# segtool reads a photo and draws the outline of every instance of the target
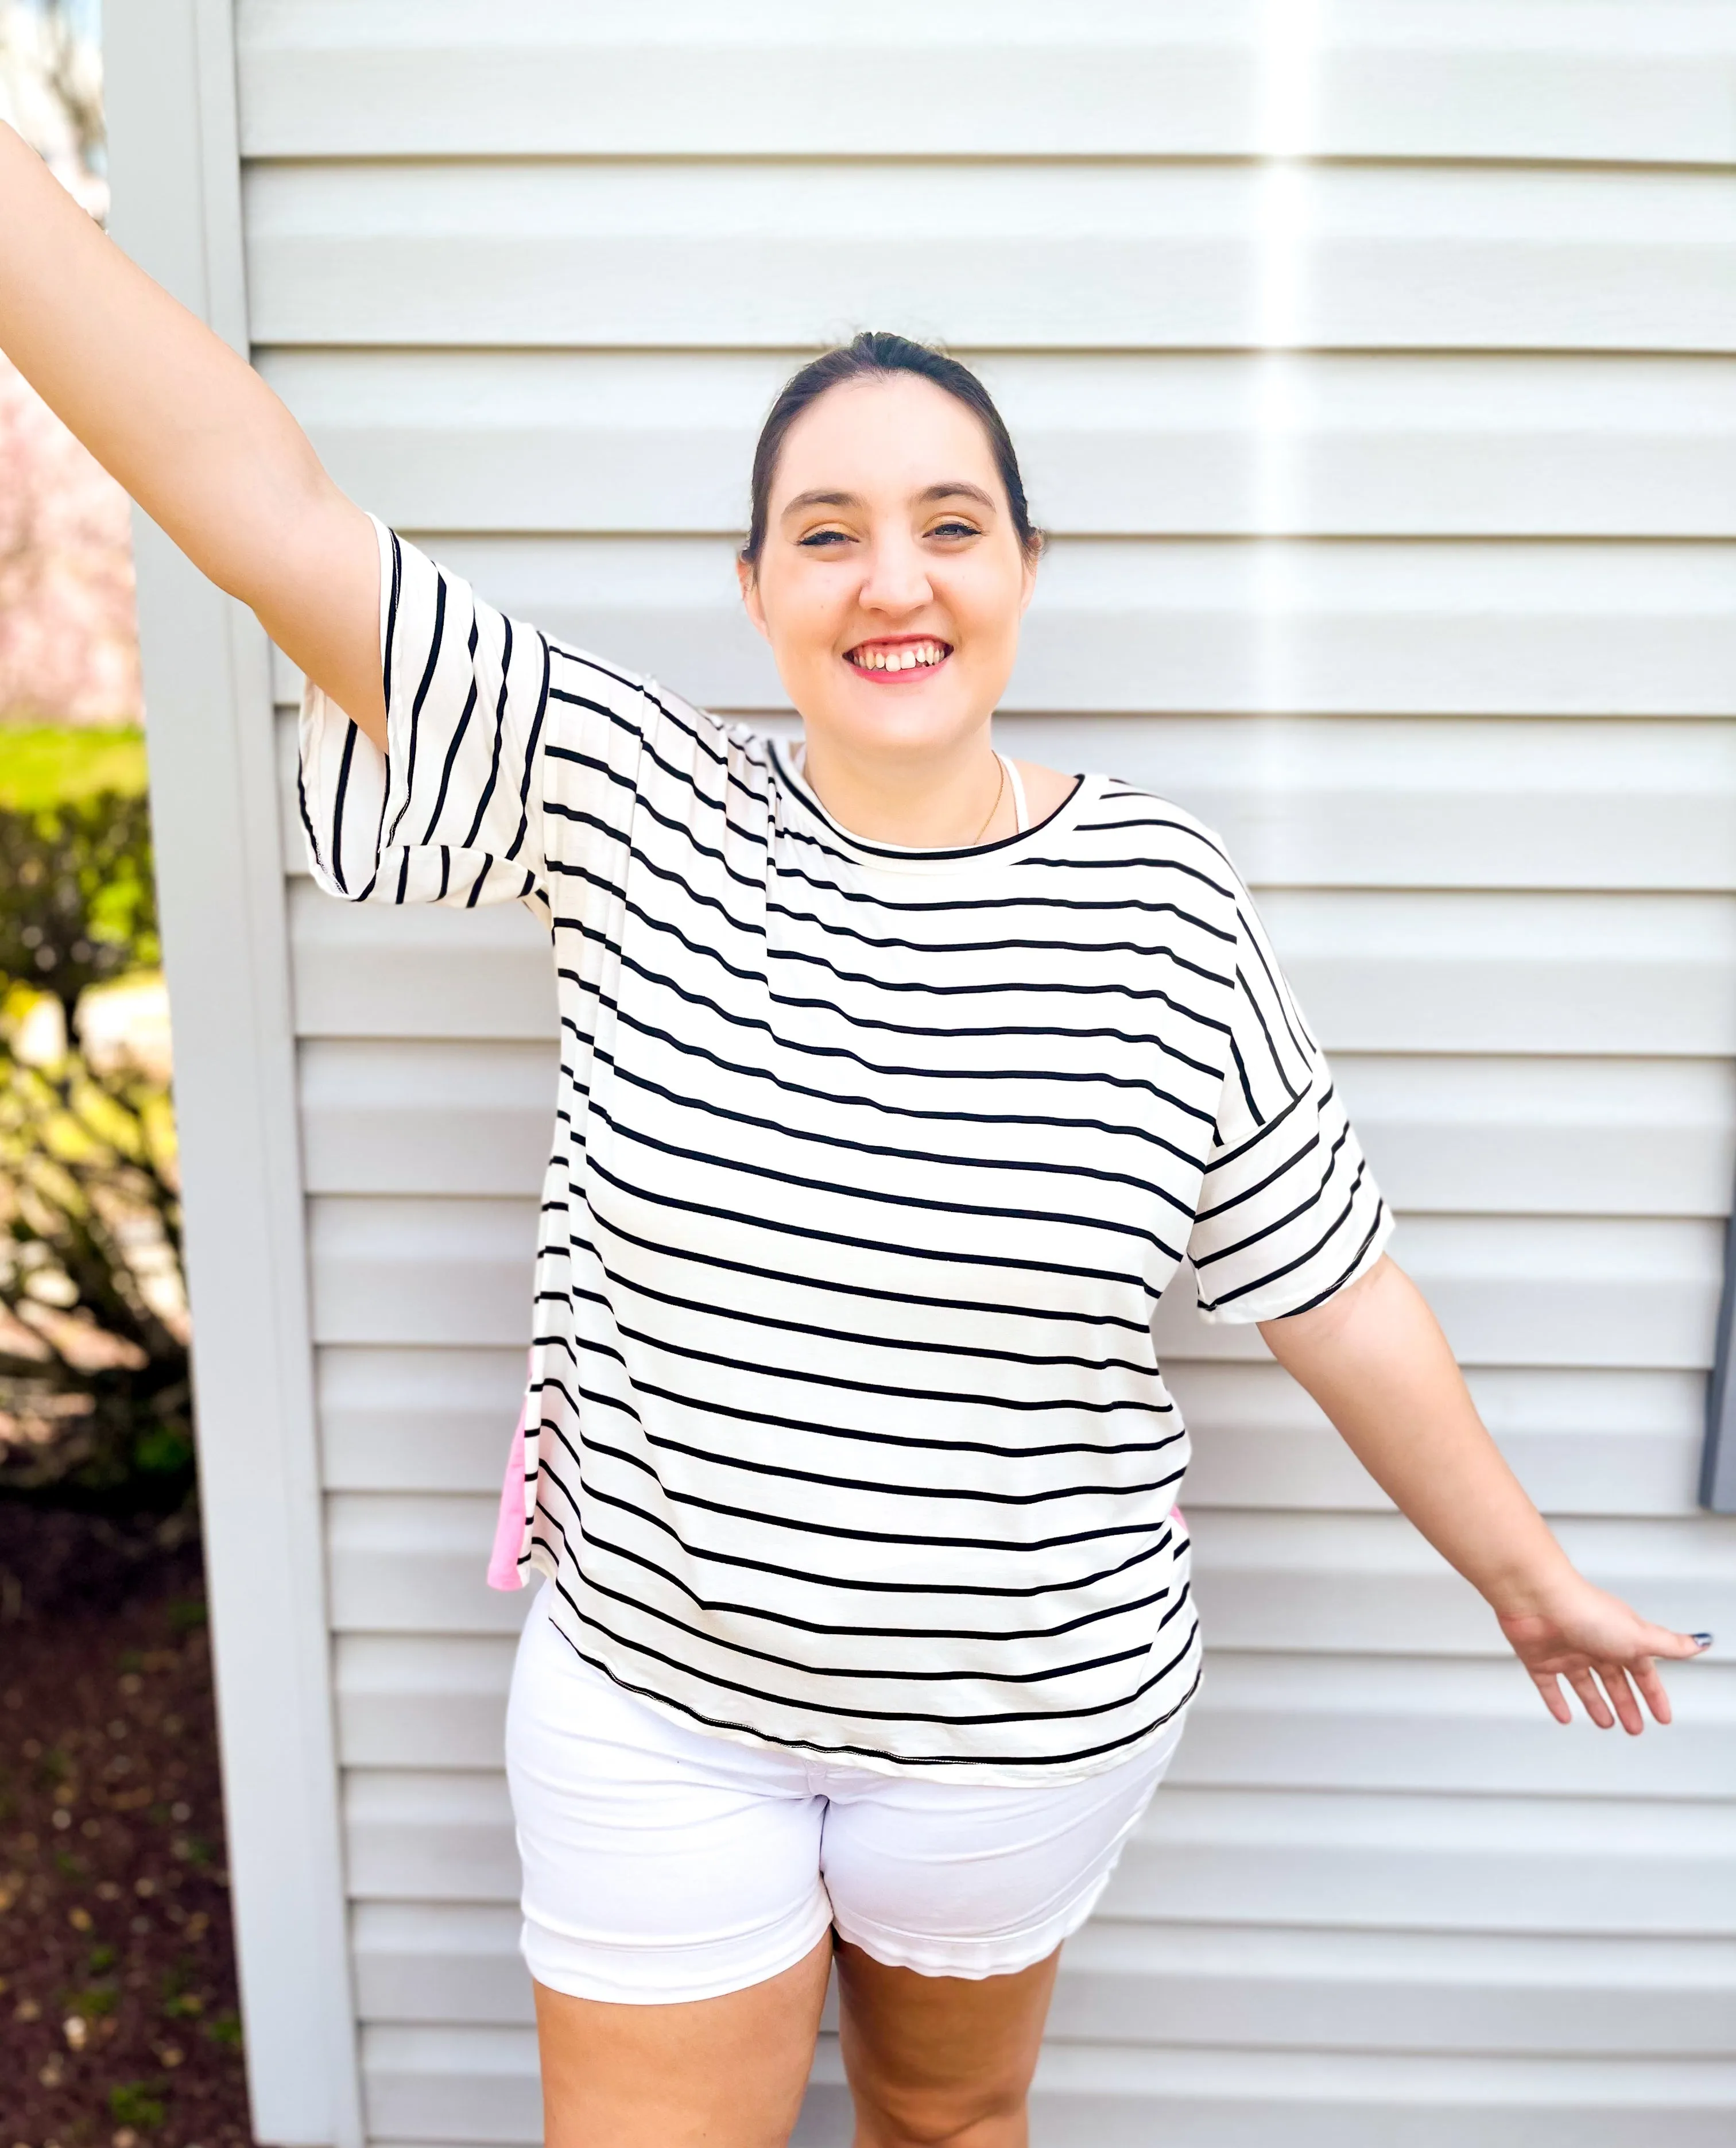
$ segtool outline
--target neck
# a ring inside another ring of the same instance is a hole
[[[946,755],[908,759],[859,755],[832,740],[805,735],[803,774],[809,786],[838,825],[867,841],[921,849],[951,849],[991,841],[1012,830],[1016,821],[1007,786],[986,725]]]

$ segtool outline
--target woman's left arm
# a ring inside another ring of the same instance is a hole
[[[1260,1332],[1276,1358],[1319,1404],[1366,1468],[1420,1532],[1485,1598],[1554,1718],[1567,1723],[1573,1711],[1558,1682],[1564,1675],[1595,1724],[1639,1734],[1644,1724],[1635,1687],[1658,1723],[1670,1720],[1669,1703],[1654,1659],[1690,1658],[1710,1639],[1664,1630],[1586,1580],[1575,1569],[1484,1428],[1442,1330],[1414,1283],[1384,1256],[1365,1276],[1316,1308],[1260,1323]]]

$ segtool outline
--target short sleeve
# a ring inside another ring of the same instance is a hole
[[[1237,936],[1228,1064],[1188,1252],[1195,1271],[1200,1311],[1209,1322],[1259,1322],[1311,1309],[1354,1281],[1378,1261],[1393,1224],[1349,1121],[1325,1056],[1307,1027],[1245,889],[1236,882]]]
[[[474,906],[526,898],[538,893],[544,871],[541,832],[541,751],[549,685],[549,650],[543,637],[481,602],[466,585],[375,519],[380,550],[382,667],[388,717],[388,751],[384,755],[317,685],[305,687],[300,718],[300,809],[314,877],[329,892],[352,900]]]

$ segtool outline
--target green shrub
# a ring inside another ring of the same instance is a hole
[[[176,1512],[188,1504],[194,1477],[188,1354],[178,1315],[163,1308],[179,1290],[180,1218],[172,1104],[163,1085],[134,1071],[99,1071],[73,1050],[53,1066],[22,1063],[0,1022],[0,1307],[14,1317],[0,1336],[0,1492],[114,1511]],[[159,961],[143,740],[137,731],[0,728],[0,1015],[45,991],[59,999],[72,1034],[77,1001],[86,988]]]
[[[0,1045],[0,1302],[31,1338],[0,1349],[0,1403],[13,1421],[14,1438],[0,1448],[0,1492],[54,1495],[58,1502],[98,1508],[170,1511],[183,1505],[193,1484],[194,1454],[186,1344],[140,1276],[140,1247],[154,1248],[165,1269],[178,1276],[182,1239],[169,1100],[159,1087],[135,1076],[97,1074],[73,1053],[52,1068],[23,1066]]]
[[[0,808],[0,989],[16,982],[54,992],[70,1018],[83,990],[133,969],[153,966],[160,961],[148,803],[144,797],[105,790],[23,812]]]

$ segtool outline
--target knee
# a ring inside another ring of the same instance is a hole
[[[910,2090],[882,2087],[858,2096],[856,2148],[1023,2148],[1029,2137],[1026,2130],[1026,2099],[1022,2089]]]

